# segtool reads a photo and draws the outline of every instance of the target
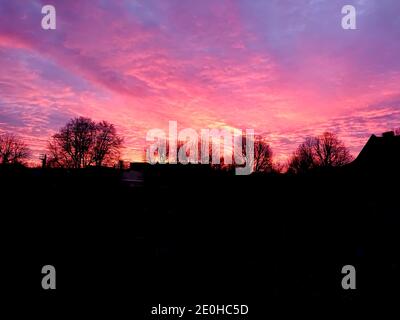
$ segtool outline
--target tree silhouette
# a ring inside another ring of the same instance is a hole
[[[93,158],[95,162],[96,166],[101,166],[105,164],[109,165],[117,159],[119,158],[123,140],[120,136],[118,136],[114,125],[109,123],[105,121],[100,121],[96,126],[96,132],[94,145],[93,152]]]
[[[289,161],[288,168],[288,172],[299,173],[306,172],[316,167],[317,163],[313,148],[315,142],[315,138],[306,138],[304,142],[300,144],[294,153]]]
[[[48,147],[50,155],[49,162],[49,166],[59,167],[78,168],[86,167],[94,165],[99,166],[106,164],[110,164],[114,161],[118,160],[120,150],[122,146],[122,138],[118,136],[115,127],[111,124],[105,121],[97,123],[88,118],[80,117],[72,119],[57,133],[50,139]]]
[[[261,136],[257,136],[255,139],[254,144],[254,166],[253,171],[256,172],[266,172],[273,169],[272,156],[273,155],[272,150],[270,146]]]
[[[326,132],[319,136],[306,139],[296,150],[289,161],[288,170],[290,172],[297,173],[306,172],[314,168],[319,167],[329,168],[342,166],[352,161],[352,157],[342,141],[338,139],[334,133]]]
[[[352,161],[352,157],[349,151],[341,140],[339,140],[335,134],[326,132],[320,136],[316,139],[315,150],[318,164],[323,167],[333,167],[342,166]]]
[[[0,135],[0,164],[14,164],[21,163],[28,158],[30,153],[28,148],[24,142],[19,138],[15,134],[5,133]]]

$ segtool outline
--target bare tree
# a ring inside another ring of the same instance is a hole
[[[396,128],[395,131],[394,130],[396,136],[400,136],[400,127],[398,128]]]
[[[21,163],[28,158],[30,153],[28,148],[24,142],[14,134],[5,133],[0,135],[0,164],[14,164]]]
[[[80,117],[71,120],[56,134],[53,136],[49,144],[49,150],[54,161],[67,167],[78,168],[85,167],[91,164],[92,158],[90,154],[90,150],[93,144],[95,133],[95,122],[88,118]]]
[[[272,154],[273,156],[272,150],[270,146],[261,136],[257,136],[255,139],[254,144],[254,166],[253,171],[256,172],[265,172],[269,171],[273,169]]]
[[[51,140],[50,140],[48,144],[48,148],[49,156],[47,160],[47,166],[52,167],[70,168],[74,167],[72,157],[63,149],[58,140],[54,138],[54,135]]]
[[[317,164],[313,148],[315,144],[315,138],[308,138],[302,143],[301,143],[293,154],[290,160],[289,159],[288,170],[290,172],[297,173],[306,172],[316,167]]]
[[[315,139],[315,147],[314,145],[315,152],[319,166],[324,167],[333,167],[342,166],[352,161],[352,157],[349,151],[341,140],[339,140],[335,134],[327,132],[322,134],[322,135]]]
[[[352,157],[342,141],[338,139],[336,135],[332,133],[326,132],[319,136],[306,139],[303,143],[299,145],[289,161],[288,168],[289,172],[297,173],[306,172],[317,167],[335,167],[342,166],[352,161]]]
[[[93,151],[93,158],[95,162],[96,166],[100,166],[104,164],[110,164],[119,158],[123,140],[120,136],[118,136],[114,125],[109,123],[105,121],[101,121],[100,123],[96,124],[96,132]]]
[[[49,142],[48,148],[50,155],[49,162],[49,166],[77,168],[87,167],[93,165],[100,166],[104,164],[111,164],[111,162],[118,159],[119,155],[119,151],[122,145],[122,138],[118,136],[115,127],[110,123],[103,121],[97,124],[89,118],[80,117],[71,120],[56,134],[52,136]]]

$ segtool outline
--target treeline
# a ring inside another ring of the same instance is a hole
[[[49,139],[43,165],[52,168],[83,168],[91,166],[114,166],[120,161],[121,151],[123,147],[123,138],[118,134],[114,125],[106,121],[96,122],[89,118],[79,117],[71,120]],[[317,168],[324,168],[339,167],[350,163],[353,159],[347,147],[334,133],[326,132],[321,135],[313,137],[307,137],[297,148],[285,164],[273,162],[273,152],[265,137],[256,136],[254,143],[254,172],[262,173],[277,172],[285,172],[296,174],[308,172]],[[25,164],[30,157],[31,153],[26,143],[18,136],[8,133],[2,133],[0,137],[0,165]],[[224,169],[230,166],[224,166],[222,158],[221,164],[213,167]],[[400,134],[400,130],[397,130],[396,134]]]
[[[72,119],[48,140],[47,152],[42,161],[45,161],[44,166],[54,168],[82,168],[92,166],[113,166],[119,159],[123,141],[122,137],[118,135],[114,125],[105,121],[96,122],[88,118],[82,117]],[[0,134],[0,164],[5,165],[24,165],[30,157],[31,153],[25,142],[19,137],[13,134],[8,133]]]
[[[53,135],[48,143],[48,149],[49,157],[47,160],[47,166],[51,167],[72,168],[82,168],[90,166],[109,166],[114,164],[119,159],[123,141],[122,137],[119,136],[113,124],[104,121],[96,122],[88,118],[81,117],[70,120],[58,133]]]
[[[281,173],[285,171],[291,174],[300,174],[312,171],[319,168],[328,168],[339,167],[350,163],[353,159],[348,149],[343,142],[333,133],[325,132],[321,135],[313,137],[307,137],[297,148],[292,154],[286,163],[275,162],[273,158],[273,152],[271,147],[268,143],[266,138],[261,136],[256,136],[254,142],[254,159],[253,172],[258,173]],[[229,169],[229,165],[224,167]],[[224,168],[223,163],[220,167]],[[245,150],[242,154],[245,155]]]

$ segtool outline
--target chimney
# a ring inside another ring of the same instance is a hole
[[[394,131],[390,131],[382,133],[382,137],[384,138],[388,138],[393,137],[395,136]]]

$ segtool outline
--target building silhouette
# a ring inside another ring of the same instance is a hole
[[[355,166],[373,171],[379,170],[380,171],[385,171],[392,170],[399,171],[400,163],[400,136],[396,136],[393,131],[383,133],[381,136],[372,135],[367,142],[353,163]]]

